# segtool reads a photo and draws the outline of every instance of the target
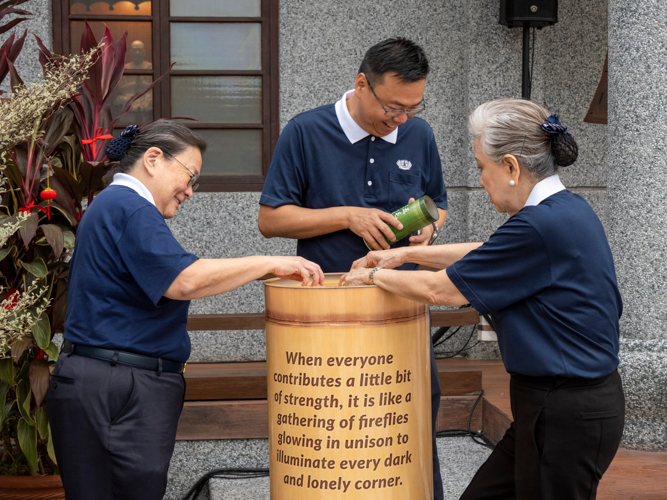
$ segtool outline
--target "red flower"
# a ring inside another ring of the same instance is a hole
[[[21,291],[17,288],[10,288],[8,291],[4,301],[3,307],[8,310],[13,310],[13,309],[18,301]]]
[[[36,355],[35,360],[40,360],[44,359],[44,356],[45,352],[41,349],[39,349],[37,356]]]

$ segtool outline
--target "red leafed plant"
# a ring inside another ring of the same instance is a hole
[[[161,76],[129,98],[121,112],[114,116],[109,98],[121,80],[125,68],[127,32],[117,40],[113,40],[110,30],[106,27],[104,36],[98,42],[86,21],[80,44],[80,53],[84,54],[100,44],[105,48],[98,56],[89,73],[90,78],[85,81],[80,93],[69,105],[74,115],[72,125],[72,129],[80,142],[80,155],[69,155],[73,158],[80,156],[81,163],[71,162],[55,173],[59,182],[65,189],[74,182],[80,184],[89,204],[96,193],[104,187],[104,176],[112,165],[107,160],[105,154],[106,146],[112,135],[114,126],[122,116],[128,112],[135,101],[154,87],[169,71],[171,67]],[[40,61],[43,66],[54,60],[54,56],[36,35],[40,56]],[[80,213],[80,196],[76,209]],[[79,191],[70,193],[76,198]]]

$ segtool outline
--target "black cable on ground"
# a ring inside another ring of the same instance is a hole
[[[481,431],[471,431],[471,423],[474,412],[478,404],[483,397],[484,391],[482,390],[474,404],[470,412],[468,420],[467,429],[444,430],[436,433],[436,437],[469,437],[476,443],[486,447],[492,450],[495,448],[495,444]]]
[[[181,500],[193,500],[197,499],[208,482],[212,478],[237,479],[245,479],[265,477],[269,476],[269,468],[222,468],[220,469],[215,469],[207,473],[199,479]]]

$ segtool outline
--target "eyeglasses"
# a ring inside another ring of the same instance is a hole
[[[179,160],[172,155],[168,154],[169,153],[164,153],[165,155],[170,157],[176,161],[187,170],[190,175],[190,178],[187,186],[192,188],[193,191],[196,191],[198,188],[197,180],[199,179],[200,175],[194,173]]]
[[[382,102],[376,94],[367,76],[365,74],[369,88],[385,112],[385,116],[390,117],[397,117],[402,115],[403,113],[409,118],[413,117],[422,112],[426,109],[426,104],[424,100],[419,103],[415,109],[409,110],[397,109],[389,108],[385,107]]]

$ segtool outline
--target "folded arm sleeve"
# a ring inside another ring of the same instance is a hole
[[[301,130],[295,121],[291,120],[283,130],[278,140],[260,199],[260,204],[275,207],[286,205],[303,206],[303,194],[307,188],[306,168],[303,151],[303,140]]]
[[[129,218],[124,231],[117,244],[121,258],[128,270],[139,286],[156,306],[166,291],[180,273],[198,259],[195,255],[185,251],[174,237],[161,215],[154,206],[147,206],[138,210]]]
[[[538,293],[552,283],[550,262],[546,246],[541,237],[529,223],[515,216],[502,226],[481,246],[447,268],[447,275],[458,289],[478,312],[485,314],[495,313],[515,303]]]

